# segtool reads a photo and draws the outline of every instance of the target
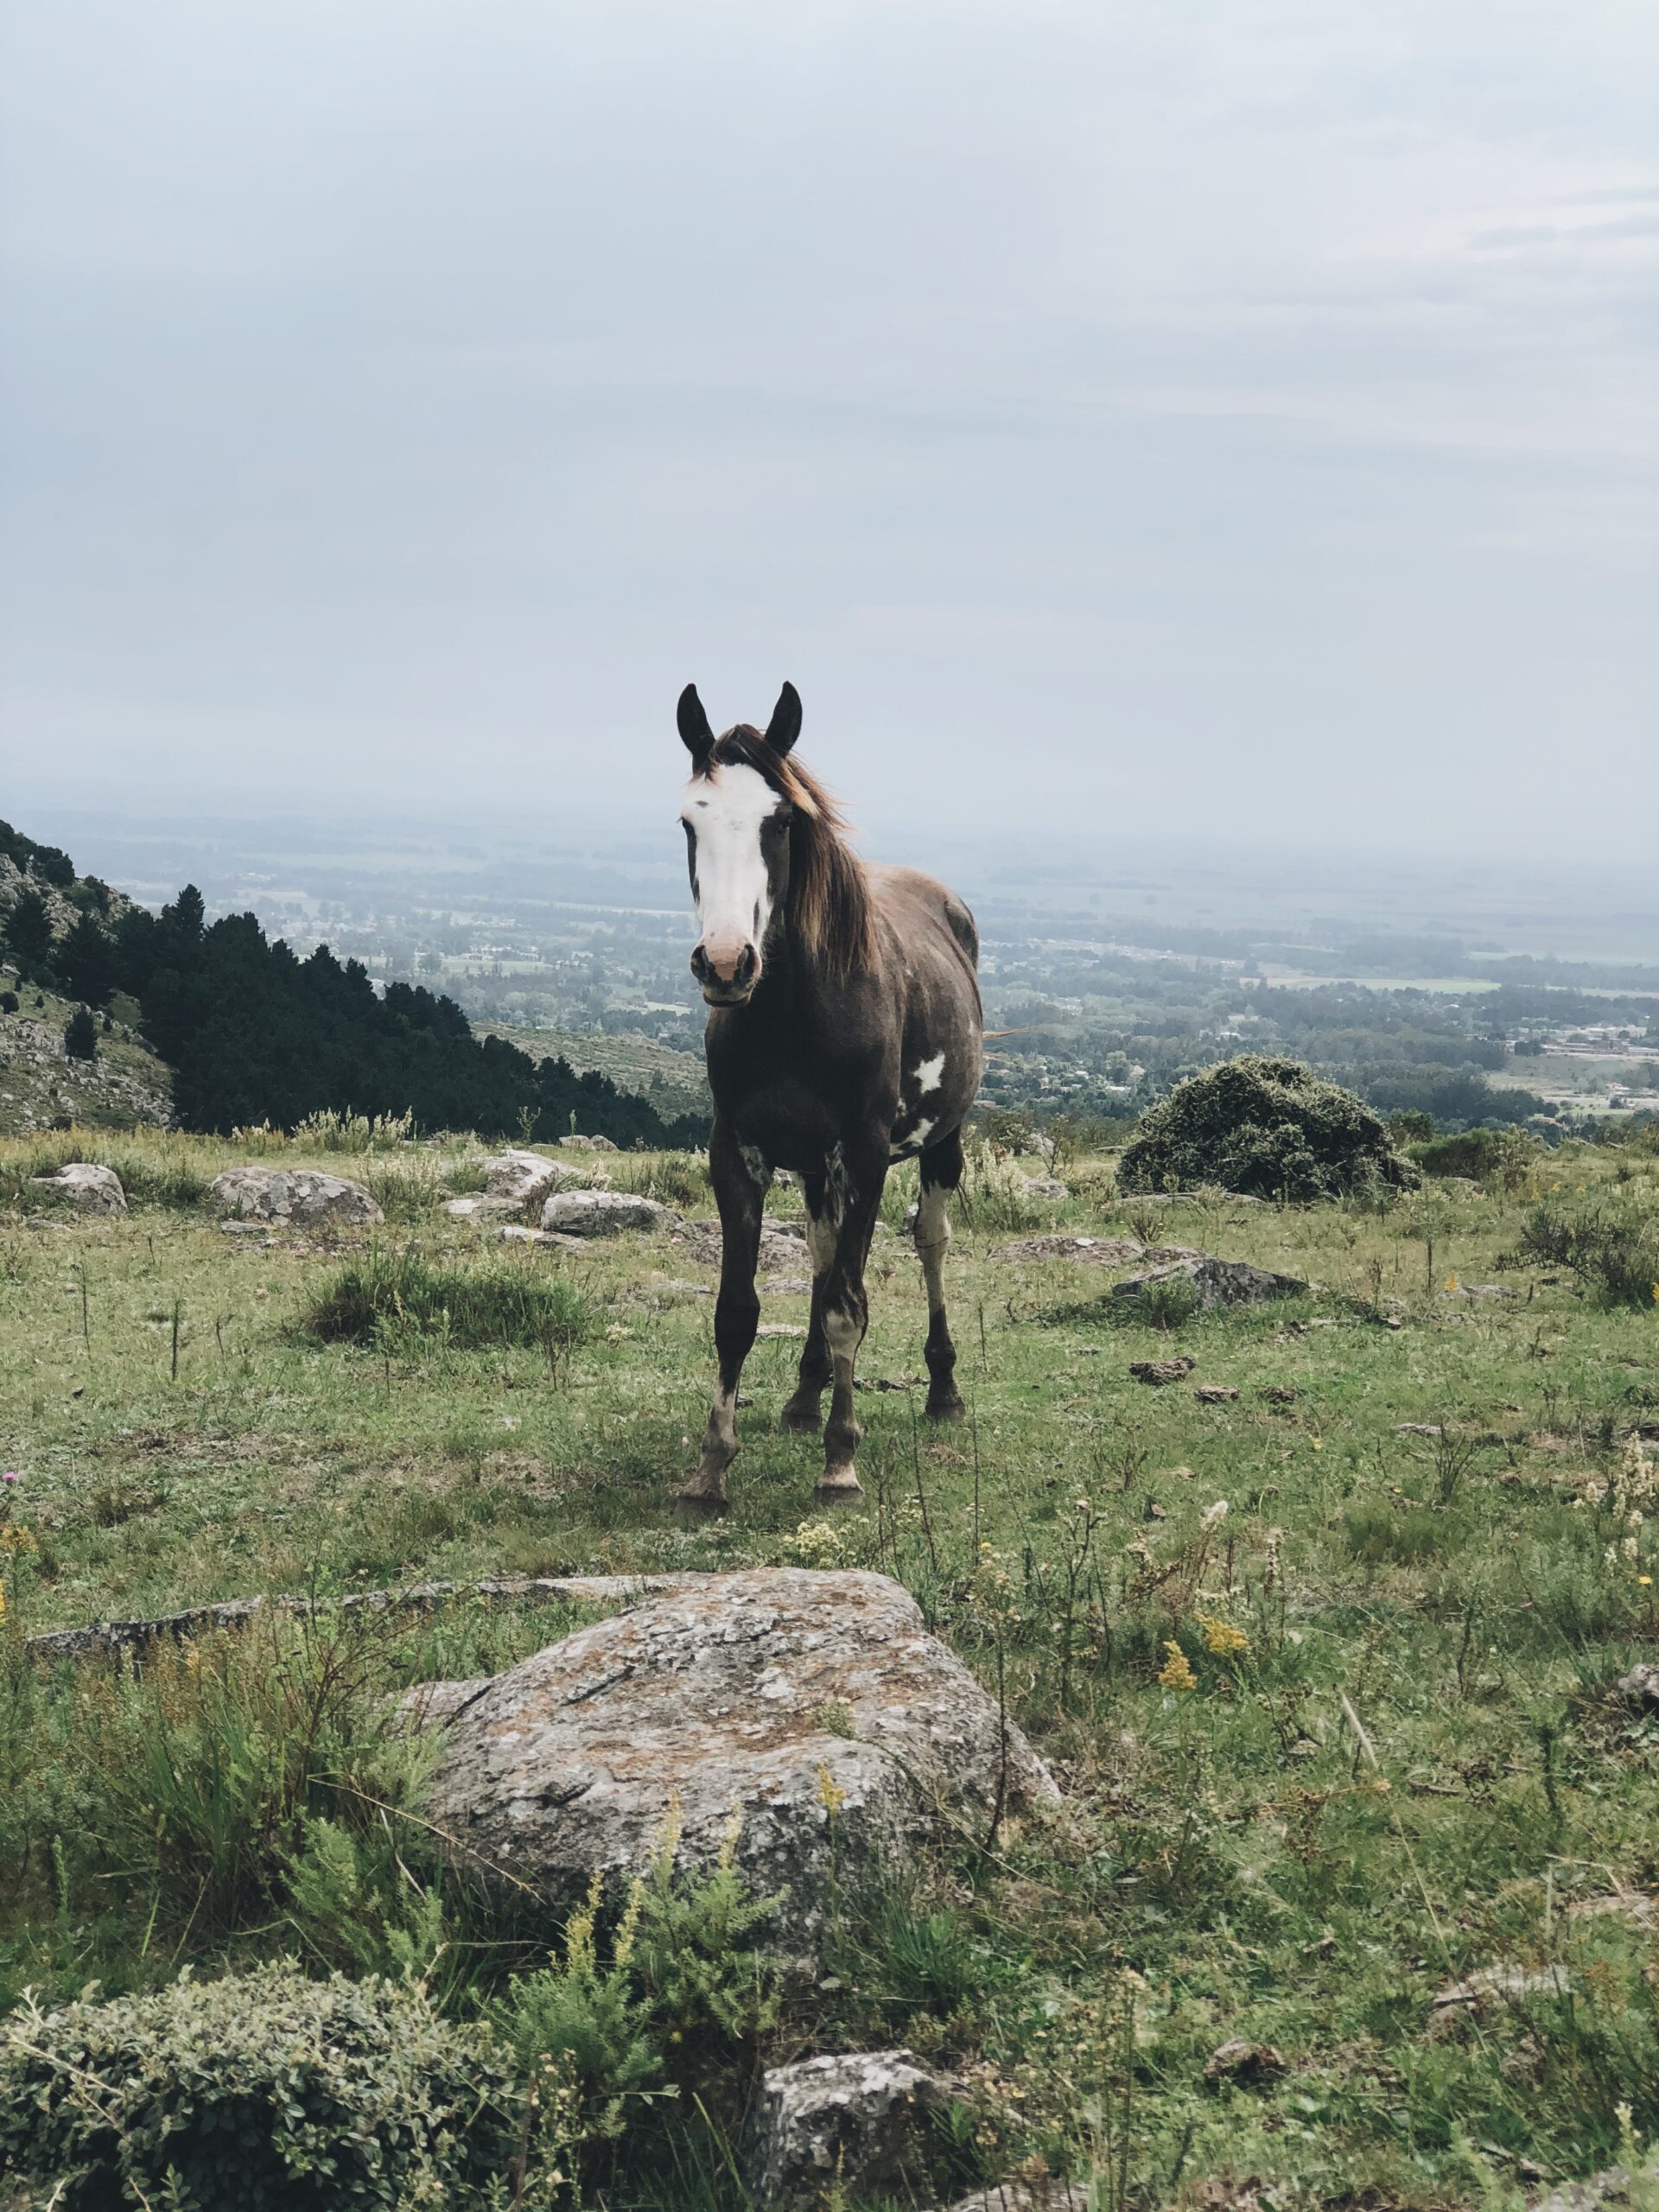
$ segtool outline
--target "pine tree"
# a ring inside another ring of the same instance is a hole
[[[88,1062],[95,1061],[97,1055],[97,1031],[91,1009],[83,1006],[69,1019],[64,1032],[66,1054],[70,1058]]]
[[[6,919],[4,933],[6,949],[25,978],[33,980],[48,957],[52,943],[52,928],[49,912],[42,894],[31,887],[19,893]]]
[[[115,949],[109,937],[90,913],[79,913],[67,935],[55,949],[53,965],[67,994],[92,1007],[103,1007],[112,995],[115,983]]]

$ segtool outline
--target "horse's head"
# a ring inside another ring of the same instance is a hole
[[[677,728],[695,764],[681,804],[690,880],[701,933],[690,964],[709,1004],[728,1007],[747,1001],[761,976],[769,929],[784,909],[789,882],[791,823],[806,794],[782,766],[801,728],[802,705],[793,685],[785,683],[766,730],[740,723],[716,740],[694,685],[688,685],[678,701]]]

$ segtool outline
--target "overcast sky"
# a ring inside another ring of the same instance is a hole
[[[135,791],[182,814],[232,797],[602,819],[667,835],[680,772],[673,697],[694,677],[717,724],[765,716],[785,674],[804,695],[806,756],[888,849],[926,830],[1196,836],[1635,857],[1658,849],[1659,14],[1646,0],[0,0],[0,225],[5,461],[0,812]]]

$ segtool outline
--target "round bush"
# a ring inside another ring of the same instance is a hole
[[[1119,1188],[1128,1193],[1211,1185],[1255,1197],[1303,1201],[1416,1186],[1417,1171],[1394,1148],[1382,1121],[1357,1096],[1293,1060],[1243,1056],[1185,1079],[1147,1114],[1119,1166]]]
[[[486,2030],[445,2022],[417,1984],[307,1980],[289,1964],[202,1985],[186,1978],[156,1993],[104,2003],[79,2002],[47,2015],[27,2005],[0,2023],[0,2172],[54,2187],[66,2212],[152,2204],[203,2212],[280,2206],[303,2212],[428,2202],[455,2207],[477,2202],[474,2187],[504,2165],[512,2061]]]

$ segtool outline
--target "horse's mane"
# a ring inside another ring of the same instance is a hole
[[[872,901],[862,864],[845,841],[846,822],[833,798],[810,773],[791,756],[780,755],[753,725],[738,724],[717,741],[703,773],[723,764],[751,766],[792,807],[788,919],[808,957],[833,975],[843,977],[874,963],[875,944]]]

